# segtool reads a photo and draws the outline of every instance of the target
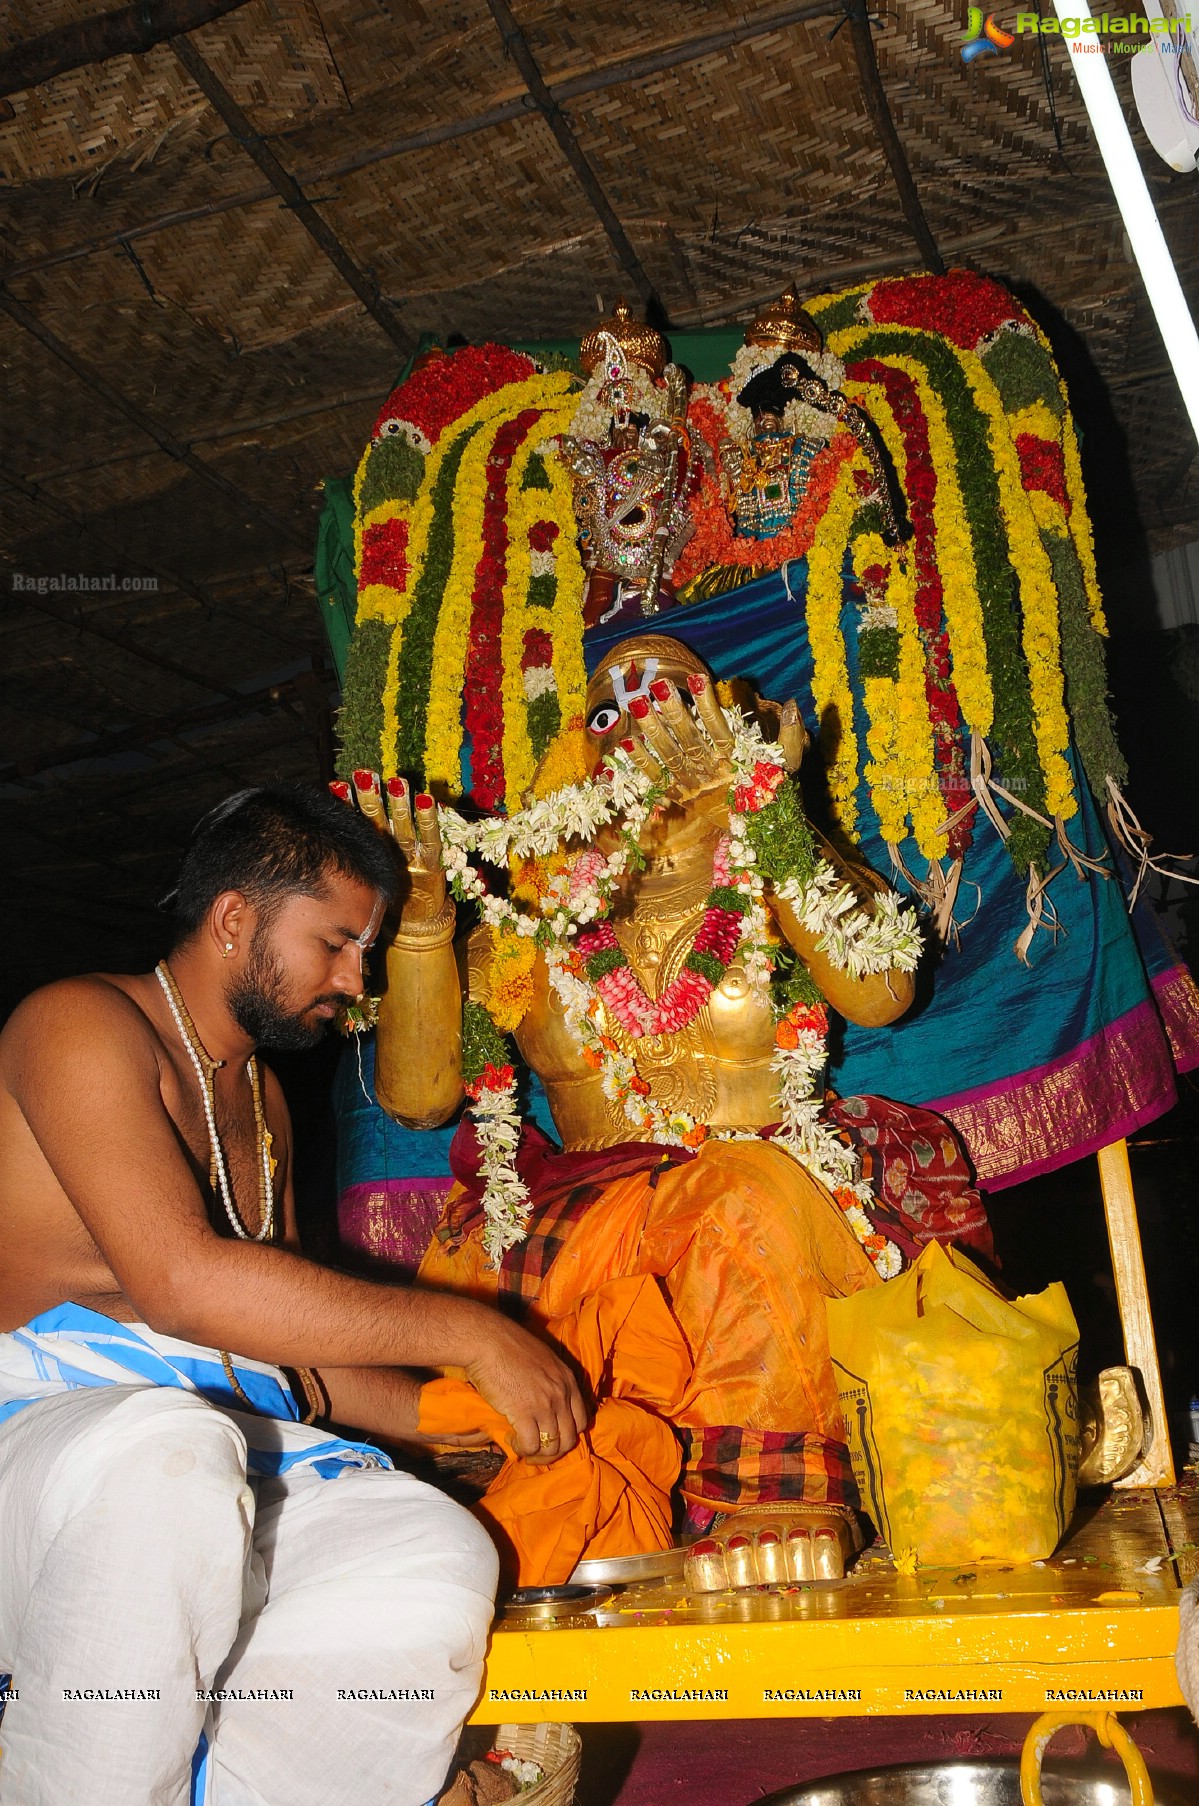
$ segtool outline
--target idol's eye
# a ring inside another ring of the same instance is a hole
[[[615,727],[621,718],[621,711],[615,702],[609,699],[601,702],[592,709],[587,718],[587,730],[596,737],[603,737]]]
[[[402,423],[398,418],[392,417],[382,423],[375,438],[398,435],[403,431]]]

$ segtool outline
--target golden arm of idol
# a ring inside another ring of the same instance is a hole
[[[767,902],[779,931],[798,955],[831,1008],[858,1026],[871,1027],[887,1026],[905,1014],[914,997],[914,979],[911,973],[894,969],[875,975],[855,976],[832,965],[827,955],[817,950],[818,936],[803,926],[788,902],[770,893]],[[888,891],[885,881],[864,864],[848,862],[818,831],[812,830],[821,853],[859,898],[867,914],[871,913],[871,899]]]
[[[431,798],[419,795],[413,808],[406,783],[397,777],[381,787],[372,773],[369,787],[360,783],[356,774],[355,791],[360,808],[380,830],[394,838],[407,871],[399,920],[385,947],[386,983],[379,1009],[375,1080],[377,1100],[389,1116],[412,1128],[433,1128],[447,1121],[462,1101],[461,1056],[462,991],[454,944],[456,910],[447,893],[436,807]]]

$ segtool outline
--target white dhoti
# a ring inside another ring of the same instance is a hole
[[[260,1436],[263,1419],[244,1419],[182,1386],[82,1382],[3,1415],[5,1336],[0,1336],[0,1670],[13,1678],[0,1729],[0,1806],[314,1806],[344,1799],[422,1806],[442,1786],[462,1720],[477,1697],[497,1575],[494,1546],[469,1514],[430,1487],[383,1465],[341,1467],[331,1479],[294,1454],[297,1437],[322,1438],[292,1423],[279,1475],[247,1477],[247,1433]]]

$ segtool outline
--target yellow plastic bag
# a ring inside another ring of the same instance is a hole
[[[853,1467],[865,1508],[894,1553],[915,1547],[921,1565],[957,1565],[993,1559],[1016,1563],[1048,1557],[1065,1533],[1073,1511],[1078,1451],[1076,1367],[1078,1330],[1062,1284],[1009,1303],[965,1255],[931,1242],[907,1273],[880,1287],[828,1302],[830,1344]]]

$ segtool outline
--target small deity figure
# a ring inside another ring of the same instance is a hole
[[[894,544],[904,537],[901,503],[878,436],[867,414],[842,394],[831,378],[836,361],[824,354],[821,330],[800,305],[792,288],[757,314],[734,368],[734,377],[749,374],[735,397],[737,407],[752,416],[752,435],[734,433],[719,444],[725,502],[734,523],[735,538],[771,540],[789,527],[804,500],[811,464],[840,424],[855,436],[874,468],[875,487],[885,520],[884,537]]]
[[[685,430],[686,383],[681,369],[665,362],[666,344],[660,332],[634,321],[624,300],[581,344],[581,358],[590,380],[575,420],[576,432],[560,439],[560,456],[571,474],[582,554],[588,575],[583,621],[589,627],[637,601],[644,616],[659,611],[661,585],[691,529],[685,503],[689,472]]]

